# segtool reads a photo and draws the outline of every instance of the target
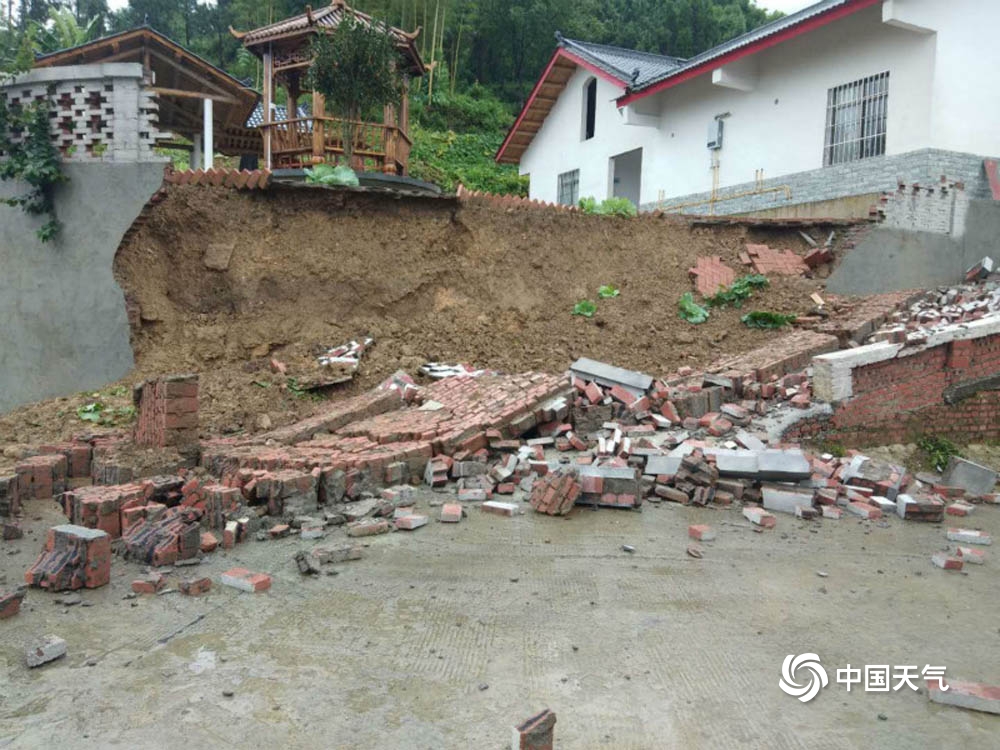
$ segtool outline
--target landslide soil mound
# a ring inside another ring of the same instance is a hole
[[[738,322],[745,310],[716,311],[706,325],[692,326],[677,318],[677,299],[692,288],[687,271],[699,255],[717,255],[742,273],[737,256],[748,239],[804,251],[805,243],[794,231],[750,230],[741,226],[692,227],[685,221],[620,219],[424,199],[392,199],[316,189],[279,188],[260,194],[182,186],[172,190],[118,254],[114,270],[129,302],[138,370],[145,374],[199,370],[203,385],[203,424],[219,429],[254,428],[259,414],[271,412],[270,422],[285,421],[289,408],[274,404],[282,381],[268,367],[272,357],[289,365],[289,374],[310,372],[317,352],[366,334],[376,339],[352,388],[365,388],[399,368],[413,373],[428,360],[464,363],[506,371],[561,370],[580,355],[655,373],[665,373],[683,364],[698,365],[764,344],[774,333],[748,330]],[[778,278],[746,308],[792,313],[807,311],[816,281]],[[620,297],[600,302],[594,319],[570,315],[576,300],[595,299],[602,283],[620,287]],[[231,251],[225,271],[206,269],[206,253],[225,256]]]
[[[443,199],[400,198],[279,185],[260,193],[198,187],[172,187],[119,248],[113,271],[125,292],[137,366],[123,384],[160,374],[193,371],[201,373],[201,424],[206,432],[256,431],[294,421],[321,408],[321,400],[367,388],[400,368],[414,374],[427,361],[461,362],[501,371],[562,370],[579,355],[663,375],[684,364],[696,366],[764,345],[777,333],[746,329],[738,320],[750,308],[802,314],[810,309],[809,293],[821,285],[815,280],[777,277],[742,310],[713,310],[709,322],[695,327],[677,317],[677,298],[693,288],[687,273],[699,255],[718,255],[739,274],[746,272],[737,257],[747,241],[805,252],[806,242],[794,231],[733,226],[694,226],[682,219],[620,219]],[[81,395],[24,407],[0,418],[8,442],[37,442],[84,432],[89,426],[75,418],[75,408],[93,396]],[[294,380],[314,373],[316,354],[361,335],[375,338],[353,383],[333,388],[320,396],[298,392]],[[592,320],[570,314],[581,298],[598,301],[598,312]],[[126,389],[108,389],[100,397],[108,406],[124,406],[131,400]],[[620,288],[619,298],[597,300],[597,289],[606,283]],[[288,365],[287,375],[272,371],[272,358]]]

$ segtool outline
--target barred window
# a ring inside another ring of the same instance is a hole
[[[889,71],[829,89],[828,94],[824,156],[824,165],[827,166],[885,154]]]
[[[572,170],[558,175],[558,203],[564,205],[576,205],[579,198],[579,170]]]

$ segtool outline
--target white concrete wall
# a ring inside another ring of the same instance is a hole
[[[615,100],[625,92],[602,77],[597,77],[597,102],[594,138],[583,140],[584,95],[585,85],[595,74],[579,68],[570,79],[520,162],[521,174],[531,174],[531,197],[553,202],[557,200],[559,173],[580,169],[579,197],[592,196],[602,200],[610,195],[610,182],[609,157],[643,145],[649,136],[641,130],[622,126]]]
[[[752,91],[741,91],[712,84],[711,72],[640,101],[643,111],[660,112],[658,127],[626,126],[614,100],[619,89],[598,78],[597,130],[594,140],[580,142],[583,88],[591,73],[577,70],[521,160],[521,173],[531,175],[531,198],[556,200],[558,173],[580,168],[580,195],[603,199],[611,194],[608,160],[614,155],[639,147],[643,149],[641,202],[646,203],[712,189],[710,152],[706,147],[706,129],[716,115],[727,113],[724,144],[719,154],[719,187],[752,182],[758,169],[768,178],[822,168],[827,89],[885,71],[890,72],[886,155],[901,154],[928,147],[989,155],[1000,153],[1000,132],[994,125],[1000,115],[1000,48],[989,40],[989,31],[1000,27],[1000,0],[893,0],[895,15],[914,22],[908,27],[884,23],[880,4],[759,53],[730,71],[734,80],[753,82]],[[924,21],[938,32],[922,32],[916,22]]]

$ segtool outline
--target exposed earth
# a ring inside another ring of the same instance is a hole
[[[200,372],[200,423],[204,433],[254,433],[312,414],[325,400],[364,390],[401,368],[414,375],[428,361],[458,362],[508,372],[534,370],[562,372],[581,355],[660,375],[685,364],[698,366],[763,346],[778,333],[745,328],[738,319],[751,309],[803,315],[811,309],[810,293],[822,290],[822,280],[776,276],[741,309],[714,309],[708,322],[695,327],[678,318],[677,300],[692,287],[687,271],[700,255],[717,255],[733,269],[744,269],[737,256],[749,241],[802,252],[809,247],[796,230],[739,225],[691,226],[687,220],[660,218],[634,220],[534,210],[499,210],[493,206],[444,200],[384,199],[319,190],[270,191],[267,197],[218,188],[175,186],[121,245],[114,272],[127,297],[136,362],[135,372],[101,391],[45,401],[0,415],[0,447],[64,439],[94,426],[76,418],[76,409],[96,400],[113,409],[130,405],[132,384],[147,377],[176,372]],[[352,383],[309,394],[295,390],[297,380],[315,374],[315,357],[326,349],[367,335],[375,339]],[[226,271],[206,269],[205,253],[222,249],[229,258]],[[581,298],[598,301],[598,313],[591,319],[570,314]],[[618,298],[597,300],[597,289],[606,283],[621,289]],[[272,371],[272,358],[289,366],[285,375]],[[821,241],[829,229],[821,225],[811,230]]]

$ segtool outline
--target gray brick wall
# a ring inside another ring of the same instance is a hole
[[[943,176],[949,181],[963,182],[967,198],[988,198],[990,193],[983,165],[984,156],[934,149],[924,149],[897,155],[875,157],[764,180],[762,188],[788,186],[792,197],[786,198],[785,192],[771,192],[745,196],[716,202],[714,212],[719,215],[743,213],[864,194],[895,191],[900,183],[909,185],[938,186]],[[654,202],[641,205],[642,210],[671,210],[670,206],[707,200],[711,192],[672,197],[661,204]],[[721,189],[718,198],[753,190],[756,183],[749,182]],[[703,203],[676,210],[682,213],[705,214],[710,212],[710,204]]]

